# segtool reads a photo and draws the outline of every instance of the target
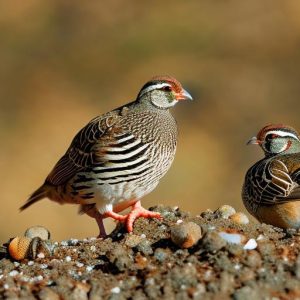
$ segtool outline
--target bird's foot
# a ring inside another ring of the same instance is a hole
[[[142,207],[140,201],[137,201],[132,207],[132,208],[131,212],[126,215],[121,215],[116,213],[112,211],[106,212],[104,213],[104,217],[111,217],[116,220],[123,222],[125,222],[126,225],[125,225],[128,232],[132,232],[133,230],[133,225],[136,219],[141,218],[139,217],[150,218],[161,218],[161,217],[160,213],[150,211]]]
[[[139,217],[150,218],[156,218],[160,219],[161,217],[160,213],[156,212],[150,211],[142,207],[140,201],[137,201],[132,207],[132,208],[131,212],[127,215],[126,226],[126,228],[128,232],[132,232],[133,230],[133,225],[136,219],[141,218]]]

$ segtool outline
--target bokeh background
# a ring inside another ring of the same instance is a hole
[[[263,155],[258,148],[245,146],[246,141],[268,122],[284,122],[300,129],[300,1],[264,0],[241,1],[237,0],[143,1],[110,0],[94,1],[31,0],[23,1],[0,1],[0,133],[1,137],[0,158],[1,211],[0,220],[0,239],[3,243],[10,237],[22,234],[28,226],[40,224],[49,228],[54,239],[59,240],[71,237],[80,238],[97,235],[98,231],[95,221],[86,216],[77,216],[77,207],[69,205],[60,206],[45,199],[22,213],[17,210],[30,193],[40,185],[58,159],[66,150],[76,132],[92,118],[134,99],[142,85],[155,74],[169,74],[175,76],[194,97],[194,102],[178,104],[173,111],[178,122],[180,134],[178,152],[172,168],[156,190],[143,200],[143,205],[147,207],[160,203],[177,206],[196,214],[208,208],[215,209],[222,204],[230,204],[239,210],[244,210],[240,197],[240,192],[244,175],[248,167]]]

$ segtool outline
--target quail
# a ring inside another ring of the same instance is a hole
[[[159,213],[144,209],[141,205],[140,199],[154,189],[170,167],[174,159],[177,142],[177,127],[176,122],[169,109],[181,100],[192,100],[191,96],[174,77],[166,76],[156,76],[146,83],[139,92],[136,100],[93,119],[77,133],[67,151],[57,163],[46,179],[43,185],[34,192],[19,210],[23,210],[40,200],[46,197],[61,204],[67,203],[80,205],[79,213],[85,213],[95,219],[98,225],[100,232],[98,237],[106,237],[103,219],[109,217],[124,222],[128,232],[132,231],[134,222],[138,217],[153,218],[161,218]],[[124,216],[118,213],[131,206],[131,212]]]
[[[300,228],[300,138],[296,130],[288,126],[280,124],[272,124],[266,126],[259,131],[257,135],[249,140],[247,144],[252,144],[259,145],[264,152],[265,157],[256,163],[247,171],[242,191],[242,196],[243,202],[248,212],[261,222],[284,228]]]

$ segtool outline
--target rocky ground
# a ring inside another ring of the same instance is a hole
[[[50,300],[61,299],[229,299],[300,299],[300,232],[293,230],[285,231],[265,224],[249,223],[245,215],[237,213],[230,206],[224,206],[215,212],[207,211],[198,216],[192,216],[176,208],[164,207],[151,208],[162,213],[163,220],[149,220],[142,218],[136,221],[133,233],[125,234],[120,223],[108,239],[102,240],[93,238],[84,240],[73,239],[56,243],[45,237],[40,238],[27,237],[28,242],[22,249],[22,243],[17,242],[17,252],[10,251],[19,261],[12,259],[8,252],[8,246],[4,245],[1,250],[0,271],[0,298],[12,299],[16,298]],[[20,253],[26,248],[23,260]]]

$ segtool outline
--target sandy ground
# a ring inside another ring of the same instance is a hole
[[[0,298],[13,299],[17,298],[49,300],[62,299],[230,299],[300,299],[300,232],[293,230],[286,231],[268,225],[254,223],[242,224],[243,220],[232,218],[228,208],[223,211],[206,211],[198,216],[193,216],[176,208],[164,207],[155,207],[151,209],[161,212],[163,220],[149,220],[141,218],[135,222],[134,231],[130,235],[124,232],[122,224],[119,224],[110,237],[104,240],[94,238],[82,240],[73,239],[59,242],[47,241],[49,253],[38,247],[31,251],[27,258],[17,261],[12,259],[7,252],[7,244],[2,247],[0,265]]]

